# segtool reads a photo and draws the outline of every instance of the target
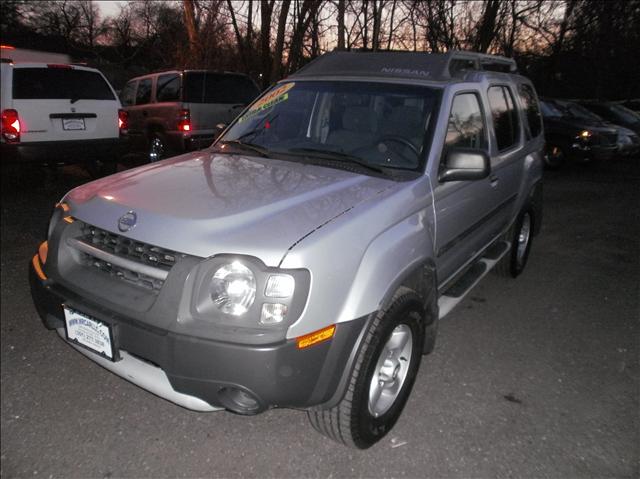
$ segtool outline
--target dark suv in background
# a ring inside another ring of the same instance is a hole
[[[259,89],[250,77],[238,73],[197,70],[174,70],[150,74],[134,78],[127,82],[120,94],[121,102],[128,115],[127,123],[130,145],[132,149],[146,152],[149,161],[154,161],[179,153],[208,147],[213,141],[215,134],[215,125],[221,123],[229,123],[252,101],[259,95]]]

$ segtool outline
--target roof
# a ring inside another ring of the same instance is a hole
[[[368,76],[417,79],[432,81],[448,81],[454,78],[458,78],[470,71],[496,71],[514,73],[518,70],[515,61],[506,57],[462,51],[453,51],[441,54],[431,53],[399,51],[389,52],[335,51],[319,57],[292,75],[291,78],[297,78],[327,76]]]

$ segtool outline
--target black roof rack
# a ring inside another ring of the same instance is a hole
[[[445,53],[431,53],[400,51],[385,51],[381,52],[361,51],[335,51],[319,57],[292,75],[292,77],[349,75],[361,76],[366,75],[412,78],[420,78],[426,80],[443,81],[462,76],[469,71],[495,71],[509,73],[517,73],[517,65],[515,60],[501,56],[463,51],[452,51]]]

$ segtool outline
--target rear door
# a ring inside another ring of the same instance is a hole
[[[520,119],[519,109],[515,101],[516,95],[511,86],[506,84],[492,84],[487,90],[488,105],[491,113],[492,129],[491,174],[490,179],[492,188],[497,199],[496,220],[499,229],[504,229],[515,216],[514,210],[523,175],[522,173],[527,152],[524,147],[524,132]]]
[[[13,108],[17,110],[23,124],[21,135],[21,142],[87,140],[113,138],[119,137],[118,122],[118,111],[120,103],[109,83],[99,71],[89,68],[66,65],[15,65],[13,75]]]

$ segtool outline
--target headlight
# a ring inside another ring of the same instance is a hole
[[[579,137],[586,140],[587,139],[588,139],[592,136],[592,132],[591,132],[588,130],[584,130],[579,133]]]
[[[213,275],[211,296],[214,303],[222,312],[236,316],[240,316],[247,312],[255,300],[256,290],[256,280],[254,275],[250,269],[238,261],[234,261],[219,268]]]

